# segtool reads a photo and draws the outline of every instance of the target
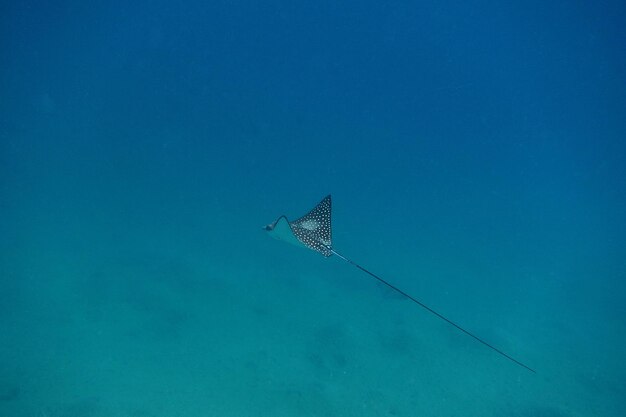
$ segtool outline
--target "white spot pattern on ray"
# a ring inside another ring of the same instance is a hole
[[[297,239],[307,247],[320,253],[327,257],[332,255],[331,207],[331,196],[328,195],[313,209],[309,213],[297,220],[290,223],[291,228]]]

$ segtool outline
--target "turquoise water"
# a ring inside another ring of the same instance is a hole
[[[599,4],[526,2],[509,6],[489,1],[421,3],[251,2],[170,3],[74,2],[4,4],[0,16],[0,400],[0,417],[211,416],[490,416],[539,417],[622,416],[626,414],[626,307],[626,164],[626,61],[623,49],[625,8],[618,1]],[[333,248],[535,369],[536,375],[514,364],[384,287],[347,263],[270,239],[261,228],[283,214],[295,220],[329,193],[333,195]]]

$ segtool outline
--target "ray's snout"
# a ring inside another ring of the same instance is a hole
[[[274,223],[271,223],[262,227],[263,230],[267,231],[271,231],[275,228],[276,222],[272,222]]]

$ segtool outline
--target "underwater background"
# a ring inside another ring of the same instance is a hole
[[[312,416],[464,416],[565,417],[626,415],[626,53],[626,7],[622,1],[466,1],[305,2],[228,0],[179,2],[65,1],[4,1],[0,10],[0,417]],[[333,193],[333,247],[537,371],[523,369],[385,288],[336,256],[329,258],[273,240],[260,228],[285,213],[292,220],[306,213],[328,193]]]

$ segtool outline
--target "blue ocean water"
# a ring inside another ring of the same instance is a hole
[[[626,9],[623,2],[400,2],[256,2],[232,0],[204,2],[36,1],[3,2],[0,11],[0,417],[220,416],[464,416],[565,417],[626,415],[626,162]],[[333,245],[339,251],[536,370],[533,375],[377,283],[336,256],[328,258],[268,238],[261,227],[284,214],[295,220],[331,192],[333,196]]]

